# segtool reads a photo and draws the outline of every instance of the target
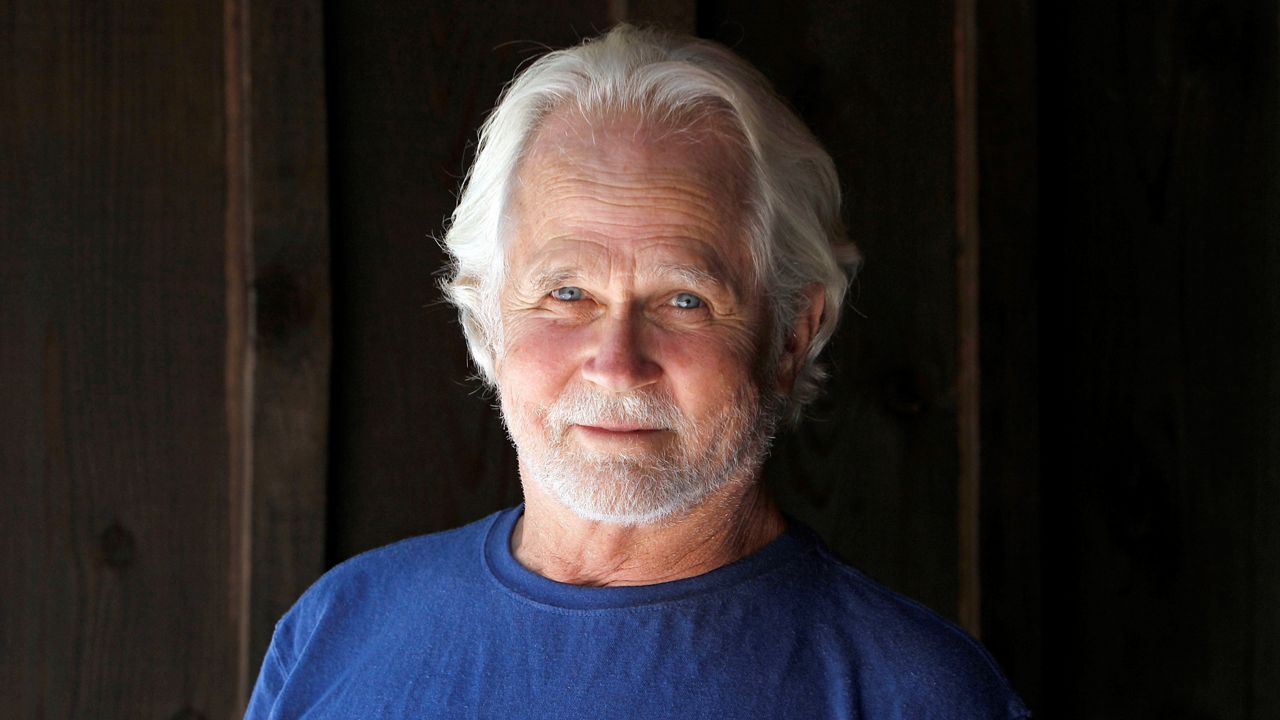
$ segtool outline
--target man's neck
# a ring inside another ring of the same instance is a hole
[[[526,568],[552,580],[576,585],[599,586],[645,585],[671,581],[703,574],[753,553],[781,535],[786,522],[758,481],[741,484],[729,483],[690,511],[654,524],[622,526],[583,519],[546,494],[533,482],[525,482],[525,511],[512,532],[511,547],[515,558]]]

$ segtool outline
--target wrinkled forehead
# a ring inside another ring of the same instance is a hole
[[[590,114],[573,105],[566,105],[546,115],[522,151],[507,205],[508,240],[519,234],[514,229],[551,226],[563,230],[555,214],[562,209],[564,197],[555,192],[565,180],[584,177],[607,183],[609,187],[578,186],[586,193],[596,188],[608,198],[582,196],[575,208],[588,207],[607,215],[609,203],[628,202],[628,184],[637,180],[638,198],[655,203],[655,212],[679,208],[720,227],[721,250],[740,267],[753,266],[748,224],[752,214],[751,176],[744,141],[736,125],[725,112],[643,113],[622,109]]]
[[[546,114],[528,138],[517,163],[515,190],[530,166],[554,162],[585,165],[621,162],[637,166],[668,161],[671,171],[694,172],[710,179],[719,190],[718,199],[742,215],[748,208],[752,175],[745,137],[726,109],[708,101],[684,109],[666,111],[621,109],[589,110],[568,102]]]

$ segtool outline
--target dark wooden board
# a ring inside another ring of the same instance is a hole
[[[248,663],[248,680],[254,679],[277,620],[324,568],[330,381],[330,251],[323,14],[320,0],[266,0],[251,3],[247,29],[248,88],[251,258],[249,291],[253,299],[252,467]]]
[[[1032,710],[1040,709],[1041,661],[1039,412],[1037,272],[1038,218],[1035,3],[1024,0],[991,0],[978,3],[979,56],[977,69],[979,109],[981,265],[982,500],[981,517],[982,637]]]
[[[0,706],[7,717],[231,717],[241,710],[234,705],[236,634],[230,604],[228,441],[223,392],[226,325],[223,236],[225,207],[222,6],[216,3],[58,3],[17,1],[0,13],[0,376],[0,469],[5,499],[0,505]]]
[[[1039,6],[1041,240],[1040,350],[1044,612],[1044,718],[1272,718],[1280,715],[1276,686],[1280,576],[1277,572],[1277,386],[1280,381],[1280,269],[1276,245],[1280,232],[1280,60],[1276,1],[1163,4],[1084,2]]]

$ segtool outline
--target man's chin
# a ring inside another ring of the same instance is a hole
[[[688,482],[672,484],[670,478],[646,463],[623,461],[613,458],[606,466],[592,465],[567,470],[562,467],[535,474],[542,489],[560,504],[581,518],[589,521],[628,526],[656,523],[688,510],[704,498],[710,488],[688,486]]]
[[[660,523],[676,514],[675,509],[605,509],[592,506],[566,505],[572,512],[580,518],[590,522],[626,527],[635,527]]]

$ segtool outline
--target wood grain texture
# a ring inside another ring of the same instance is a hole
[[[787,511],[819,530],[836,552],[879,579],[951,617],[956,617],[959,582],[957,546],[957,481],[959,470],[957,415],[956,144],[952,6],[899,5],[894,3],[699,3],[700,31],[725,43],[761,68],[822,140],[835,159],[845,191],[845,215],[851,236],[867,254],[866,268],[853,288],[842,326],[826,355],[833,372],[827,391],[798,430],[780,438],[765,471]]]
[[[247,704],[252,663],[248,647],[251,630],[251,596],[253,553],[253,401],[255,372],[253,296],[251,290],[253,267],[252,181],[250,114],[249,10],[242,0],[226,0],[223,5],[223,91],[225,106],[225,210],[224,251],[226,319],[224,404],[227,430],[229,517],[228,550],[228,597],[235,666],[232,691],[236,708]]]
[[[518,65],[549,45],[567,45],[608,26],[607,8],[604,2],[441,4],[401,1],[372,4],[340,1],[327,5],[333,215],[335,386],[333,406],[330,561],[410,535],[454,527],[520,501],[512,450],[490,399],[473,380],[456,314],[444,303],[437,285],[445,257],[435,242],[451,209],[480,122]]]
[[[956,310],[957,355],[956,360],[957,447],[958,463],[957,486],[957,621],[975,637],[981,634],[981,540],[980,515],[981,477],[980,286],[980,241],[979,208],[977,11],[975,0],[956,0],[953,12],[953,88],[955,108]]]
[[[252,683],[277,621],[324,568],[331,341],[330,247],[323,18],[320,0],[245,0],[249,15],[247,27],[248,118],[251,204],[248,216],[252,238],[248,291],[252,302],[252,432],[251,562],[246,681]]]
[[[1279,5],[1273,0],[1234,3],[1188,2],[1154,8],[1138,3],[1086,2],[1040,6],[1042,309],[1041,334],[1045,632],[1044,717],[1267,718],[1280,716],[1275,688],[1277,631],[1276,510],[1275,432],[1280,270],[1274,245],[1280,233]]]
[[[1042,661],[1040,571],[1039,343],[1037,333],[1038,168],[1037,164],[1036,59],[1035,3],[1024,0],[990,0],[978,3],[978,59],[979,205],[982,240],[980,297],[982,409],[981,571],[983,640],[1032,710],[1039,711]]]
[[[228,444],[224,408],[224,131],[222,7],[216,4],[18,2],[8,4],[0,20],[0,230],[5,260],[0,263],[0,362],[4,401],[0,409],[0,471],[6,495],[0,506],[0,587],[0,706],[9,717],[233,717],[234,640],[228,594]]]

